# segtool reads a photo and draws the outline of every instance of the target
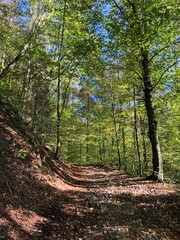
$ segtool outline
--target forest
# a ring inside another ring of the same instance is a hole
[[[114,169],[118,169],[135,176],[146,177],[157,180],[171,182],[180,182],[180,80],[179,58],[180,44],[180,9],[178,0],[61,0],[1,0],[0,8],[0,99],[13,105],[17,112],[27,124],[34,136],[38,139],[41,146],[47,146],[52,149],[56,157],[60,157],[73,164],[106,166]],[[20,154],[26,155],[26,150]]]
[[[180,240],[180,81],[180,57],[180,9],[179,0],[0,0],[0,240]]]

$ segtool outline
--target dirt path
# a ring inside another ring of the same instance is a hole
[[[63,161],[59,162],[53,160],[52,154],[44,149],[36,149],[35,141],[26,127],[25,123],[17,117],[17,114],[10,105],[0,102],[1,107],[0,110],[0,240],[118,240],[128,239],[141,240],[163,240],[180,239],[180,194],[174,185],[155,183],[128,176],[121,172],[104,169],[93,166],[86,167],[70,165]]]
[[[41,171],[24,172],[24,177],[20,179],[15,172],[16,182],[16,186],[12,185],[9,179],[6,183],[6,192],[4,196],[5,201],[0,205],[2,212],[0,220],[0,239],[27,240],[74,240],[115,240],[132,239],[136,240],[151,239],[163,240],[174,239],[180,239],[180,216],[179,212],[180,206],[180,196],[178,191],[171,185],[150,182],[128,176],[118,171],[111,171],[93,166],[83,167],[71,165],[64,162],[61,165],[53,162],[54,169],[56,169],[56,173],[45,172],[43,175]]]

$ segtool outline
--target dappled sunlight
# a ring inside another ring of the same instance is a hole
[[[45,218],[39,215],[35,212],[29,210],[23,209],[10,209],[6,211],[12,221],[16,222],[19,226],[22,229],[26,232],[31,234],[39,231],[35,224],[45,222],[47,221],[47,218]]]
[[[27,135],[23,135],[24,131],[17,131],[13,125],[8,128],[4,122],[1,126],[1,139],[3,143],[0,147],[2,154],[0,161],[0,232],[0,238],[14,240],[108,240],[138,240],[143,240],[147,239],[154,240],[179,240],[180,235],[179,228],[180,217],[179,213],[180,203],[180,198],[179,189],[173,184],[167,184],[150,181],[146,181],[139,177],[135,177],[125,174],[124,172],[93,165],[84,166],[74,165],[62,160],[55,159],[45,149],[40,149],[36,152]]]
[[[96,168],[83,167],[83,171],[88,172],[88,176],[94,176],[93,181],[87,181],[86,177],[80,175],[81,181],[74,182],[73,167],[71,170],[71,176],[69,177],[69,172],[63,168],[65,179],[61,175],[61,171],[53,172],[46,172],[39,170],[32,172],[33,180],[33,188],[28,181],[27,186],[30,191],[25,198],[33,194],[34,198],[30,198],[22,202],[17,196],[16,201],[9,199],[10,203],[4,212],[4,217],[1,218],[2,228],[9,236],[15,236],[11,239],[25,240],[38,239],[64,239],[62,240],[75,239],[91,240],[118,239],[144,239],[149,238],[154,240],[165,239],[179,239],[174,237],[179,234],[177,231],[179,222],[178,205],[179,198],[177,190],[171,185],[151,182],[127,176],[126,179],[124,174],[112,171],[108,173],[101,169],[99,173],[101,177],[99,178]],[[79,170],[81,173],[81,166],[76,166]],[[23,187],[19,185],[20,190]]]

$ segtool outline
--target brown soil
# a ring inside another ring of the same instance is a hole
[[[10,107],[1,102],[0,117],[0,240],[46,240],[107,240],[126,239],[143,240],[150,239],[157,240],[180,239],[180,195],[177,186],[170,184],[156,183],[127,175],[119,171],[102,168],[95,166],[78,166],[70,164],[62,160],[60,161],[54,160],[46,150],[40,149],[35,151],[34,141],[22,125],[22,121],[17,116]]]

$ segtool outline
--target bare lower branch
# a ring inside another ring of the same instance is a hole
[[[156,83],[152,88],[152,90],[159,84],[162,79],[164,75],[170,68],[174,66],[178,63],[180,62],[180,60],[177,61],[173,63],[165,69]]]
[[[180,43],[180,40],[173,42],[167,45],[155,52],[153,56],[149,59],[149,64],[153,59],[153,58],[157,56],[159,53],[168,48],[172,46],[173,45]]]

